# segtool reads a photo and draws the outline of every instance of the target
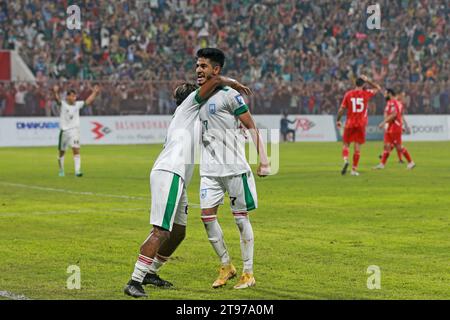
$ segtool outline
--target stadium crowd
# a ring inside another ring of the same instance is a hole
[[[68,1],[21,0],[17,1],[0,0],[0,48],[17,50],[36,76],[36,83],[0,83],[0,115],[56,115],[57,111],[51,100],[50,87],[56,82],[60,82],[63,88],[73,87],[79,91],[81,97],[88,96],[91,82],[100,82],[104,88],[100,98],[85,114],[120,114],[133,113],[164,114],[171,113],[175,107],[170,96],[173,86],[181,80],[194,81],[195,51],[201,47],[214,46],[223,49],[228,55],[224,72],[250,85],[255,93],[249,103],[253,113],[278,114],[285,110],[292,114],[335,114],[343,95],[357,75],[364,73],[384,86],[404,89],[407,94],[407,112],[425,114],[450,113],[449,51],[448,20],[450,11],[447,0],[379,0],[381,11],[381,30],[369,30],[366,24],[369,14],[365,12],[371,1],[245,0],[216,0],[80,1],[82,30],[69,30],[66,25]],[[384,106],[383,96],[379,95],[373,102],[372,112],[380,114]]]

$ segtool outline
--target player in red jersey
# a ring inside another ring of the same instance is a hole
[[[405,92],[403,91],[396,96],[396,99],[399,103],[399,108],[402,115],[402,117],[403,127],[404,127],[402,132],[403,132],[410,135],[411,131],[406,120],[404,116],[405,104]],[[396,149],[398,158],[399,159],[399,163],[403,164],[404,163],[403,158],[401,151]],[[394,150],[395,148],[393,144],[391,144],[390,147],[390,151]],[[382,159],[382,154],[380,154],[378,159]]]
[[[340,121],[346,110],[347,112],[347,119],[345,123],[343,138],[343,149],[342,154],[344,161],[344,165],[341,172],[342,175],[346,174],[349,164],[348,160],[350,143],[354,142],[354,148],[353,161],[351,175],[358,176],[357,168],[359,162],[361,145],[365,143],[366,128],[368,121],[368,102],[375,94],[381,90],[381,87],[367,78],[366,76],[362,75],[361,77],[356,79],[356,88],[352,90],[347,91],[341,104],[341,106],[338,112],[336,125],[339,129],[342,126]],[[373,90],[364,89],[364,84],[367,83],[374,88]]]
[[[387,102],[384,114],[384,121],[380,122],[379,128],[385,128],[384,143],[384,150],[380,164],[375,167],[375,169],[384,169],[387,160],[392,149],[391,144],[396,148],[397,152],[401,153],[408,161],[407,169],[414,169],[415,164],[406,148],[402,144],[403,119],[402,115],[403,109],[402,103],[397,100],[393,89],[387,89],[385,95]]]

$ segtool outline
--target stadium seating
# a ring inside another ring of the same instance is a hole
[[[251,85],[255,93],[250,102],[251,111],[262,114],[278,114],[285,110],[291,113],[314,114],[335,114],[343,93],[357,74],[365,73],[383,85],[404,88],[408,94],[407,113],[428,114],[450,113],[450,103],[448,18],[449,8],[446,0],[415,1],[399,1],[379,0],[382,12],[382,30],[368,30],[366,26],[368,1],[293,1],[253,0],[237,1],[215,0],[90,1],[82,10],[82,30],[73,32],[65,27],[67,1],[46,2],[32,0],[24,2],[0,1],[0,49],[17,50],[36,76],[37,83],[0,83],[0,115],[53,115],[57,113],[52,103],[49,88],[58,81],[64,88],[71,86],[78,90],[82,97],[87,95],[90,81],[101,82],[105,88],[100,99],[89,109],[84,110],[84,114],[167,114],[174,110],[170,92],[177,81],[194,79],[194,56],[197,49],[208,46],[216,46],[223,49],[228,55],[224,72]],[[374,112],[380,114],[384,105],[383,97],[377,96]]]

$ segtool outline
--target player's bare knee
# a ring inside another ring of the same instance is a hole
[[[217,213],[217,209],[219,208],[215,207],[214,208],[210,208],[204,209],[201,210],[201,215],[204,216],[209,216],[216,215]]]

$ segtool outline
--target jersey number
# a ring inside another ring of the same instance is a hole
[[[363,98],[351,98],[352,105],[352,109],[353,113],[359,113],[363,112],[364,108],[364,102]]]
[[[235,203],[237,199],[237,197],[230,197],[231,205],[235,206]]]

